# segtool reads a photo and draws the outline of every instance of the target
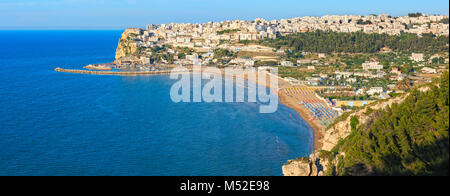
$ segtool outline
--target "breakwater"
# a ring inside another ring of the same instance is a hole
[[[169,74],[173,71],[171,70],[149,71],[97,71],[87,70],[69,69],[63,69],[58,67],[53,70],[59,72],[72,73],[83,74],[102,75],[154,75]]]

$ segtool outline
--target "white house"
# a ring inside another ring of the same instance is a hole
[[[188,60],[193,61],[198,59],[198,55],[199,54],[195,53],[191,55],[186,55],[186,60]]]
[[[197,53],[195,53],[191,55],[186,55],[186,62],[187,60],[189,64],[199,65],[197,64],[202,62],[200,62],[198,57],[199,57]]]
[[[308,59],[303,59],[301,60],[297,60],[297,64],[300,65],[307,64],[311,64],[312,62],[312,60]]]
[[[437,73],[436,69],[431,68],[427,67],[425,67],[421,69],[422,73],[432,74],[436,74]]]
[[[287,77],[283,79],[288,82],[292,85],[297,85],[301,84],[299,80],[291,77]]]
[[[356,92],[357,95],[364,95],[365,93],[365,89],[361,88],[360,90],[359,88]]]
[[[348,78],[346,81],[350,83],[355,83],[357,80],[354,78]]]
[[[379,94],[383,92],[383,88],[381,87],[374,87],[370,88],[367,92],[368,95],[373,95],[378,93]]]
[[[143,65],[147,65],[150,64],[151,60],[150,62],[150,58],[146,57],[140,57],[140,60]]]
[[[412,53],[412,54],[410,58],[410,59],[414,61],[419,62],[424,60],[424,54],[420,53]]]
[[[366,70],[381,70],[383,69],[383,65],[379,64],[379,62],[377,61],[372,62],[366,61],[366,62],[362,64],[363,69]]]
[[[254,66],[255,62],[256,61],[252,59],[242,58],[237,58],[232,60],[229,62],[232,63],[239,65],[246,66]]]
[[[292,62],[288,61],[282,61],[281,64],[281,66],[289,67],[293,67],[294,65]]]

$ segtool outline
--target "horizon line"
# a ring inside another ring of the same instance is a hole
[[[17,29],[13,29],[5,28],[6,29],[0,28],[0,31],[89,31],[87,30],[96,31],[115,31],[124,30],[127,28],[107,28],[103,29],[99,28],[79,28],[70,29],[72,28],[55,28],[49,29],[41,28],[43,29],[37,28],[36,29],[30,28],[26,28],[22,29],[22,28]]]
[[[61,26],[62,27],[48,26],[38,26],[34,27],[26,26],[3,26],[5,27],[0,26],[0,31],[11,30],[124,30],[128,28],[141,28],[145,28],[146,25],[151,24],[168,24],[173,23],[177,24],[181,23],[192,24],[202,24],[210,22],[215,22],[234,21],[238,20],[245,21],[251,21],[253,20],[242,19],[229,19],[225,20],[213,20],[205,22],[186,22],[188,21],[180,22],[156,23],[149,23],[145,24],[141,27],[141,25],[132,25],[125,27],[111,27],[113,26],[105,27],[94,27],[84,26],[86,27],[80,26],[67,27]],[[291,19],[295,18],[308,17],[313,17],[336,16],[357,16],[384,15],[388,15],[394,17],[409,16],[407,15],[394,15],[386,13],[380,13],[378,14],[372,13],[367,15],[357,14],[334,14],[312,15],[295,16],[288,18],[276,18],[268,19],[272,17],[257,17],[252,19],[256,19],[261,18],[269,21],[274,20]],[[413,13],[419,13],[430,16],[445,16],[449,17],[449,13],[441,14],[433,14],[418,12],[410,12]]]

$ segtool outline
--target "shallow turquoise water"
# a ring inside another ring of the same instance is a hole
[[[175,81],[166,76],[144,76],[134,77],[79,75],[53,72],[54,67],[78,68],[91,63],[113,62],[116,45],[121,33],[120,31],[0,31],[0,82],[0,148],[0,175],[201,175],[281,175],[281,167],[286,160],[309,154],[312,149],[312,130],[294,111],[280,104],[277,112],[272,114],[259,114],[259,103],[173,103],[170,98],[170,87]]]

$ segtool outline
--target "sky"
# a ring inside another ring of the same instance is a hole
[[[449,0],[443,0],[312,0],[40,0],[0,0],[0,29],[123,29],[129,27],[144,27],[148,24],[179,23],[177,22],[202,23],[212,21],[219,21],[240,19],[245,20],[252,20],[256,18],[277,19],[306,16],[343,15],[389,14],[393,16],[400,16],[415,12],[434,14],[449,15]]]

